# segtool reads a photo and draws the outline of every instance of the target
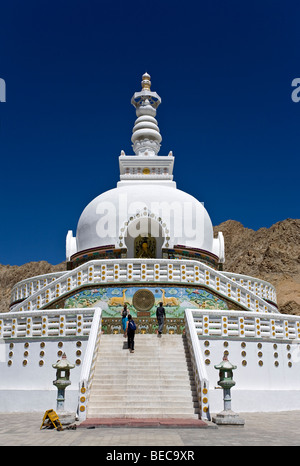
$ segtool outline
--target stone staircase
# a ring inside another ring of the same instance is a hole
[[[185,336],[179,335],[164,335],[160,339],[156,335],[144,334],[136,334],[135,339],[135,351],[132,355],[127,348],[127,340],[121,335],[102,335],[90,394],[87,412],[87,418],[161,418],[199,419],[199,410],[193,378]]]

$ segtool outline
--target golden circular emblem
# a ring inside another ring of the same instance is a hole
[[[148,311],[153,307],[155,303],[155,299],[154,294],[150,291],[146,289],[141,289],[137,291],[136,292],[133,296],[132,302],[134,307],[139,311]]]
[[[149,175],[150,173],[150,169],[148,168],[144,168],[142,172],[144,175]]]

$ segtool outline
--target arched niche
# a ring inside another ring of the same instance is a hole
[[[123,236],[121,236],[122,243],[127,249],[127,258],[162,258],[162,247],[168,247],[169,243],[168,244],[169,237],[167,236],[166,229],[162,225],[163,222],[159,219],[145,211],[142,215],[138,214],[130,218],[124,230]]]

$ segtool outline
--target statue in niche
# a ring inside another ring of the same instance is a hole
[[[135,239],[134,244],[134,257],[137,258],[156,258],[156,239],[149,234],[147,235],[149,236],[142,236],[140,235]]]

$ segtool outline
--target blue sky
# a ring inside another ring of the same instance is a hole
[[[174,173],[178,188],[188,192],[204,202],[214,225],[230,219],[239,221],[248,228],[268,227],[285,218],[299,218],[299,136],[300,104],[292,101],[292,80],[300,76],[299,20],[300,6],[297,1],[255,0],[160,1],[52,0],[1,0],[0,57],[0,77],[6,81],[6,102],[0,102],[1,205],[0,264],[19,265],[30,261],[45,260],[57,264],[65,259],[65,236],[70,228],[75,233],[79,216],[86,205],[101,192],[115,187],[118,180],[118,157],[122,148],[128,154],[132,153],[130,137],[136,114],[129,100],[134,92],[140,90],[141,75],[146,71],[151,74],[152,88],[163,98],[157,116],[163,139],[160,154],[166,156],[171,149],[175,157]]]

